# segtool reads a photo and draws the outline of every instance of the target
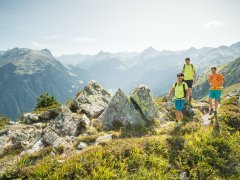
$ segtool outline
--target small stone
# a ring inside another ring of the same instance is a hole
[[[77,147],[78,150],[81,150],[87,147],[87,144],[83,142],[80,142]]]

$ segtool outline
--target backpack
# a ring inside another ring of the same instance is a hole
[[[187,83],[183,82],[182,84],[184,93],[184,97],[183,98],[187,97],[186,96],[186,91],[185,84]],[[175,82],[175,84],[174,88],[176,88],[177,84],[177,82]]]
[[[182,72],[186,71],[185,70],[186,64],[184,64]],[[193,63],[192,65],[191,63],[192,71],[194,71]]]

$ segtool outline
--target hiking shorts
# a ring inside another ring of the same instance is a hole
[[[181,111],[183,110],[185,101],[184,99],[174,99],[174,106],[176,110]]]
[[[185,81],[188,86],[188,88],[192,88],[193,82],[193,80],[184,80],[184,83]]]
[[[220,100],[222,92],[222,90],[210,90],[209,94],[209,98],[213,99]]]

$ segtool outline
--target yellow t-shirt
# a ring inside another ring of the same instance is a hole
[[[193,80],[194,71],[196,70],[194,64],[192,69],[192,65],[190,63],[189,65],[185,64],[185,70],[183,66],[182,71],[184,75],[184,80]]]
[[[175,89],[175,99],[184,99],[184,93],[183,84],[185,84],[185,90],[189,89],[188,88],[188,85],[184,82],[180,85],[178,85],[178,82],[175,88],[175,82],[172,87]]]

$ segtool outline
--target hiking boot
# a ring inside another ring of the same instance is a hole
[[[217,113],[218,115],[217,111],[214,111],[214,117],[217,118]]]
[[[213,108],[211,109],[210,110],[209,115],[212,115],[214,112]]]

